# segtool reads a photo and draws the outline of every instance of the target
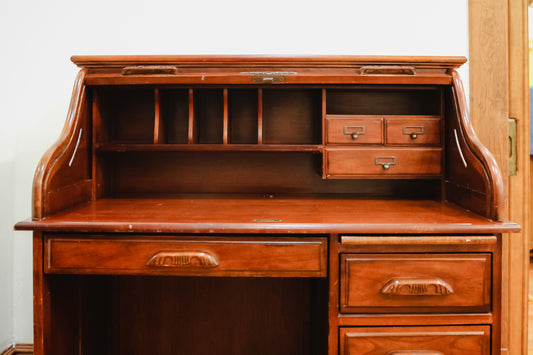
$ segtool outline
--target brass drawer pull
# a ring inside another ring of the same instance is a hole
[[[403,129],[403,133],[404,135],[408,135],[412,138],[410,139],[416,139],[419,135],[423,135],[425,132],[424,126],[404,126]]]
[[[443,355],[445,354],[439,351],[429,350],[397,350],[395,351],[391,351],[386,353],[386,355]]]
[[[382,165],[383,169],[388,170],[390,167],[390,165],[396,165],[396,157],[392,156],[393,157],[376,157],[375,160],[375,164],[378,165]]]
[[[162,251],[152,256],[146,264],[147,266],[177,268],[193,267],[202,268],[212,268],[218,266],[219,262],[217,257],[209,252],[203,251]]]
[[[398,277],[397,278],[393,278],[387,281],[380,291],[382,294],[396,296],[444,296],[453,294],[453,288],[446,282],[438,278],[399,277]]]
[[[345,135],[349,135],[353,138],[351,139],[357,139],[359,135],[364,135],[366,131],[366,130],[365,126],[344,126],[344,133]]]

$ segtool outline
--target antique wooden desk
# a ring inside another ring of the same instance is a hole
[[[68,118],[60,139],[44,156],[35,175],[33,219],[17,224],[16,229],[34,231],[35,355],[111,354],[264,355],[386,354],[391,355],[500,354],[501,234],[518,230],[518,225],[500,220],[500,210],[504,202],[502,178],[491,154],[477,141],[468,116],[463,90],[456,70],[466,59],[449,57],[81,56],[71,58],[82,69],[77,77]]]

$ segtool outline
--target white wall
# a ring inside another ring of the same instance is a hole
[[[13,222],[30,217],[32,177],[39,158],[58,136],[64,121],[77,68],[68,61],[72,54],[356,54],[402,55],[468,55],[467,0],[382,0],[378,1],[358,0],[274,0],[257,2],[249,0],[146,1],[78,0],[2,0],[0,4],[0,120],[1,124],[0,139],[0,266],[0,351],[13,339],[18,343],[32,343],[32,304],[31,233],[11,232]]]
[[[0,352],[4,350],[13,343],[14,337],[14,317],[13,306],[14,302],[13,298],[14,284],[14,248],[12,226],[14,215],[13,211],[14,199],[14,160],[15,162],[14,133],[12,130],[14,126],[6,116],[10,110],[6,107],[5,103],[7,99],[3,96],[8,92],[5,88],[4,81],[0,79],[0,166],[0,279]],[[0,2],[0,43],[3,47],[8,41],[8,35],[4,31],[4,27],[3,23],[5,18],[6,3]],[[5,57],[5,49],[0,52],[0,58]],[[4,67],[3,59],[0,59],[0,67]]]
[[[13,269],[14,259],[13,254],[14,250],[13,235],[11,226],[14,214],[13,212],[14,196],[13,190],[14,180],[14,136],[10,133],[8,129],[0,129],[0,136],[1,148],[0,157],[0,198],[0,352],[4,350],[13,342],[14,336],[13,327],[14,323],[13,302],[13,287],[14,283],[13,279],[14,275]],[[0,105],[0,117],[3,116],[3,105]]]

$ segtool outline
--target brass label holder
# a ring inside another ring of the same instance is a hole
[[[257,84],[280,84],[285,83],[285,77],[289,75],[297,75],[297,72],[275,71],[259,71],[255,72],[241,72],[241,74],[246,75],[252,75],[252,83]]]

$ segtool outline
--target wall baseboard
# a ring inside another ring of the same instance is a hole
[[[21,354],[33,354],[34,350],[34,348],[33,344],[16,344],[15,346],[15,350],[14,354],[16,355]]]
[[[4,350],[0,355],[13,355],[15,352],[15,350],[13,346],[8,347],[10,348]]]
[[[17,344],[11,346],[7,349],[1,352],[0,355],[15,355],[24,354],[29,355],[33,354],[33,350],[34,350],[33,344]]]

